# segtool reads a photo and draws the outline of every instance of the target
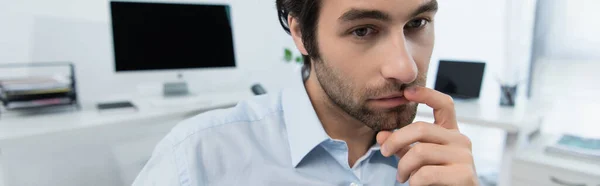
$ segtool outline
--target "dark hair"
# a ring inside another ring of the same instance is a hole
[[[298,22],[300,27],[302,38],[303,43],[309,55],[303,55],[304,61],[305,66],[310,66],[311,59],[319,59],[319,52],[316,38],[316,34],[318,18],[319,14],[320,4],[319,0],[276,0],[276,4],[278,15],[279,21],[285,31],[289,34],[291,33],[288,23],[288,14],[295,18]]]

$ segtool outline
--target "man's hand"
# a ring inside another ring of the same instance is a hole
[[[413,123],[394,132],[386,131],[379,132],[377,135],[377,141],[381,146],[381,151],[384,156],[388,157],[394,155],[399,157],[397,181],[404,183],[409,180],[409,185],[414,186],[436,185],[451,186],[473,186],[478,185],[471,149],[471,142],[469,138],[460,133],[458,129],[453,101],[451,97],[437,91],[423,87],[412,87],[407,89],[404,93],[405,98],[413,102],[426,104],[434,109],[434,116],[435,120],[434,124],[419,122]]]

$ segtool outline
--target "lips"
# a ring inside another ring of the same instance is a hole
[[[372,99],[369,100],[369,103],[373,106],[384,109],[389,109],[401,106],[402,105],[409,103],[409,101],[404,97],[402,93],[393,93],[395,94],[390,94],[382,96]]]
[[[383,96],[378,97],[373,99],[374,100],[383,100],[397,98],[403,97],[403,93],[392,93],[394,94],[390,94]]]

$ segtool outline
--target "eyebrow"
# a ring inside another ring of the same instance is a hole
[[[381,11],[375,10],[370,10],[354,9],[354,8],[344,13],[339,19],[340,21],[344,22],[357,20],[364,19],[373,19],[385,21],[389,21],[391,20],[391,16]]]
[[[414,17],[420,14],[428,12],[434,12],[438,10],[438,4],[437,0],[432,0],[428,2],[421,5],[416,11],[411,14],[411,17]]]
[[[363,19],[374,19],[384,21],[391,21],[391,16],[384,12],[377,10],[372,10],[356,9],[354,8],[344,13],[339,19],[339,20],[343,22],[352,21]],[[437,0],[431,0],[428,2],[423,4],[415,11],[411,15],[412,18],[420,14],[428,12],[433,12],[438,10],[438,5]]]

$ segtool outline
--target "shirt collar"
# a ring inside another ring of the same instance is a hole
[[[324,141],[331,138],[326,133],[317,115],[306,90],[301,72],[297,72],[292,81],[290,87],[283,90],[282,97],[282,102],[283,114],[290,148],[291,158],[294,167],[296,167],[302,160],[307,155],[317,146]]]

